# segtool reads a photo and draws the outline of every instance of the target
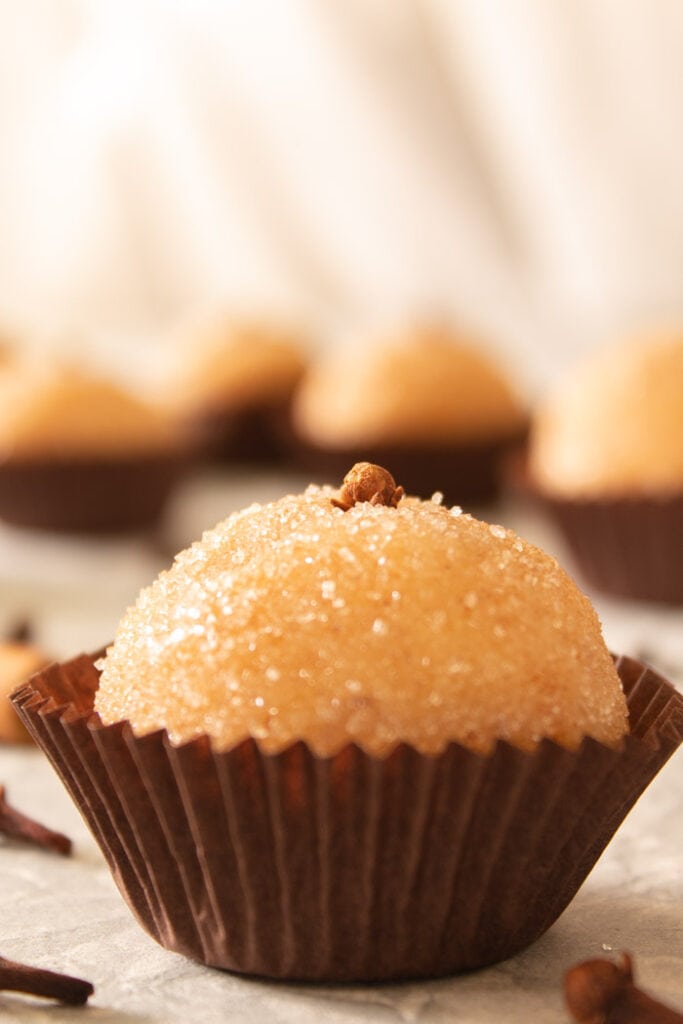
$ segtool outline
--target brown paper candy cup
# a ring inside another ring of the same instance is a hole
[[[104,534],[141,530],[154,526],[160,518],[171,491],[186,468],[187,457],[175,454],[105,459],[8,460],[0,465],[0,518],[9,523],[25,527],[62,532]]]
[[[653,497],[573,501],[540,497],[543,504],[564,535],[578,568],[587,582],[600,591],[628,598],[683,604],[683,493],[660,499]]]
[[[291,401],[290,396],[239,408],[209,406],[187,417],[184,422],[184,427],[193,441],[194,448],[199,456],[208,461],[246,466],[253,465],[281,465],[289,461],[288,448],[283,438],[281,423],[288,418]]]
[[[500,742],[490,756],[479,756],[454,743],[439,756],[425,756],[402,744],[387,759],[372,758],[352,744],[332,758],[317,758],[301,741],[278,755],[266,755],[252,739],[224,753],[214,753],[206,736],[176,748],[162,731],[137,739],[126,723],[103,727],[92,707],[99,676],[91,657],[84,656],[36,675],[13,696],[19,714],[53,763],[101,847],[119,887],[143,927],[163,946],[213,966],[275,978],[341,981],[430,977],[482,966],[510,957],[540,936],[567,906],[627,812],[683,739],[683,697],[654,672],[625,657],[616,662],[630,704],[631,732],[618,751],[587,738],[574,753],[546,740],[531,754]]]
[[[435,446],[372,444],[355,448],[333,449],[315,445],[293,436],[291,442],[293,460],[316,479],[332,482],[340,481],[355,463],[364,461],[381,465],[388,469],[408,494],[427,498],[437,491],[443,492],[445,504],[466,506],[494,501],[500,494],[502,463],[506,455],[523,440],[524,434],[482,442],[439,447]]]

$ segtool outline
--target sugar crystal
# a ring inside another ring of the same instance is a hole
[[[499,539],[505,539],[507,535],[507,532],[505,528],[499,525],[491,524],[489,527],[490,533],[495,537]]]

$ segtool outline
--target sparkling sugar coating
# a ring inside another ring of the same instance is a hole
[[[304,493],[233,514],[177,557],[173,567],[145,589],[123,619],[105,659],[95,707],[106,724],[128,718],[138,736],[163,727],[177,744],[207,733],[222,750],[252,735],[266,751],[276,751],[301,738],[319,755],[330,755],[351,741],[380,756],[403,740],[425,753],[438,753],[450,739],[485,753],[499,737],[530,749],[544,736],[574,748],[586,734],[613,745],[628,731],[625,700],[593,607],[553,559],[511,533],[433,503],[404,498],[396,509],[362,502],[345,511],[332,506],[333,489],[311,487]]]

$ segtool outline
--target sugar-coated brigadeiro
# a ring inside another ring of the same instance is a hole
[[[507,960],[541,936],[564,910],[629,809],[681,742],[681,697],[670,684],[628,657],[611,662],[593,608],[554,560],[505,529],[403,494],[396,476],[366,461],[354,467],[339,490],[319,487],[232,515],[182,554],[125,616],[103,664],[87,654],[47,668],[13,696],[15,705],[58,770],[98,841],[122,893],[147,931],[165,947],[215,967],[281,979],[338,982],[429,978]]]
[[[306,344],[302,331],[276,321],[215,314],[178,330],[182,341],[180,358],[167,386],[165,402],[178,416],[195,416],[206,411],[223,409],[236,412],[253,407],[276,406],[288,397],[304,371]]]
[[[590,357],[551,394],[536,416],[531,433],[528,478],[530,488],[560,528],[583,578],[598,590],[625,598],[683,604],[683,548],[679,530],[683,513],[683,330],[649,334],[635,341]]]
[[[368,344],[361,352],[353,348],[342,348],[310,370],[297,393],[293,410],[293,425],[301,438],[332,449],[375,444],[442,445],[457,442],[482,442],[518,434],[526,420],[520,400],[501,371],[477,343],[440,324],[421,324]]]
[[[84,371],[49,363],[20,361],[0,373],[0,519],[27,528],[74,533],[118,533],[148,529],[158,522],[169,496],[187,462],[187,443],[182,429],[166,414],[117,384]]]
[[[87,457],[113,458],[171,451],[178,443],[178,433],[169,417],[112,382],[96,378],[78,370],[53,365],[39,366],[28,363],[18,365],[0,376],[0,458],[24,461]]]
[[[365,460],[388,466],[409,493],[426,496],[439,489],[448,504],[471,505],[494,500],[500,491],[504,459],[526,434],[527,421],[523,406],[501,367],[476,338],[441,322],[424,321],[365,338],[365,345],[344,346],[311,367],[292,400],[289,437],[292,455],[302,468],[317,479],[338,479],[352,463]]]
[[[454,740],[477,752],[488,752],[499,738],[531,750],[543,736],[575,749],[586,735],[615,746],[628,730],[625,699],[593,607],[553,558],[506,530],[429,501],[405,497],[384,504],[374,498],[396,492],[379,474],[376,488],[364,473],[362,494],[352,488],[314,487],[264,506],[254,505],[229,517],[179,556],[126,614],[104,661],[95,706],[105,724],[127,718],[138,736],[165,727],[176,744],[207,733],[222,750],[251,735],[266,751],[277,751],[302,738],[319,755],[331,755],[352,740],[368,752],[383,756],[402,740],[424,753],[437,753]]]
[[[644,337],[634,342],[605,350],[589,358],[552,393],[537,414],[531,433],[530,469],[535,485],[551,496],[586,499],[609,497],[663,496],[683,492],[683,331]]]

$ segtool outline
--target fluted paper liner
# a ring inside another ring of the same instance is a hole
[[[630,598],[683,604],[683,541],[680,536],[683,520],[683,493],[666,497],[618,498],[574,501],[540,496],[544,506],[562,530],[579,569],[586,580],[601,591]]]
[[[0,518],[10,523],[31,528],[77,533],[120,533],[147,528],[157,523],[173,488],[187,467],[188,456],[186,452],[164,454],[134,455],[115,458],[62,458],[35,460],[6,460],[0,464]]]
[[[62,665],[53,665],[27,682],[12,698],[21,717],[52,762],[98,841],[119,887],[143,927],[163,946],[214,966],[278,979],[373,980],[437,976],[506,959],[538,938],[564,910],[627,812],[683,739],[683,697],[654,672],[626,657],[616,663],[629,701],[631,732],[618,751],[587,738],[575,753],[545,740],[530,754],[501,741],[488,757],[451,743],[441,755],[426,756],[403,744],[384,760],[369,756],[352,744],[332,758],[316,758],[302,741],[276,755],[263,754],[253,739],[217,754],[206,737],[175,747],[162,731],[137,739],[127,723],[104,727],[91,709],[99,677],[92,657],[82,656]]]
[[[281,423],[288,418],[291,401],[291,397],[240,408],[208,407],[186,418],[185,425],[198,453],[207,460],[244,465],[281,465],[287,463],[287,447],[282,434]]]

